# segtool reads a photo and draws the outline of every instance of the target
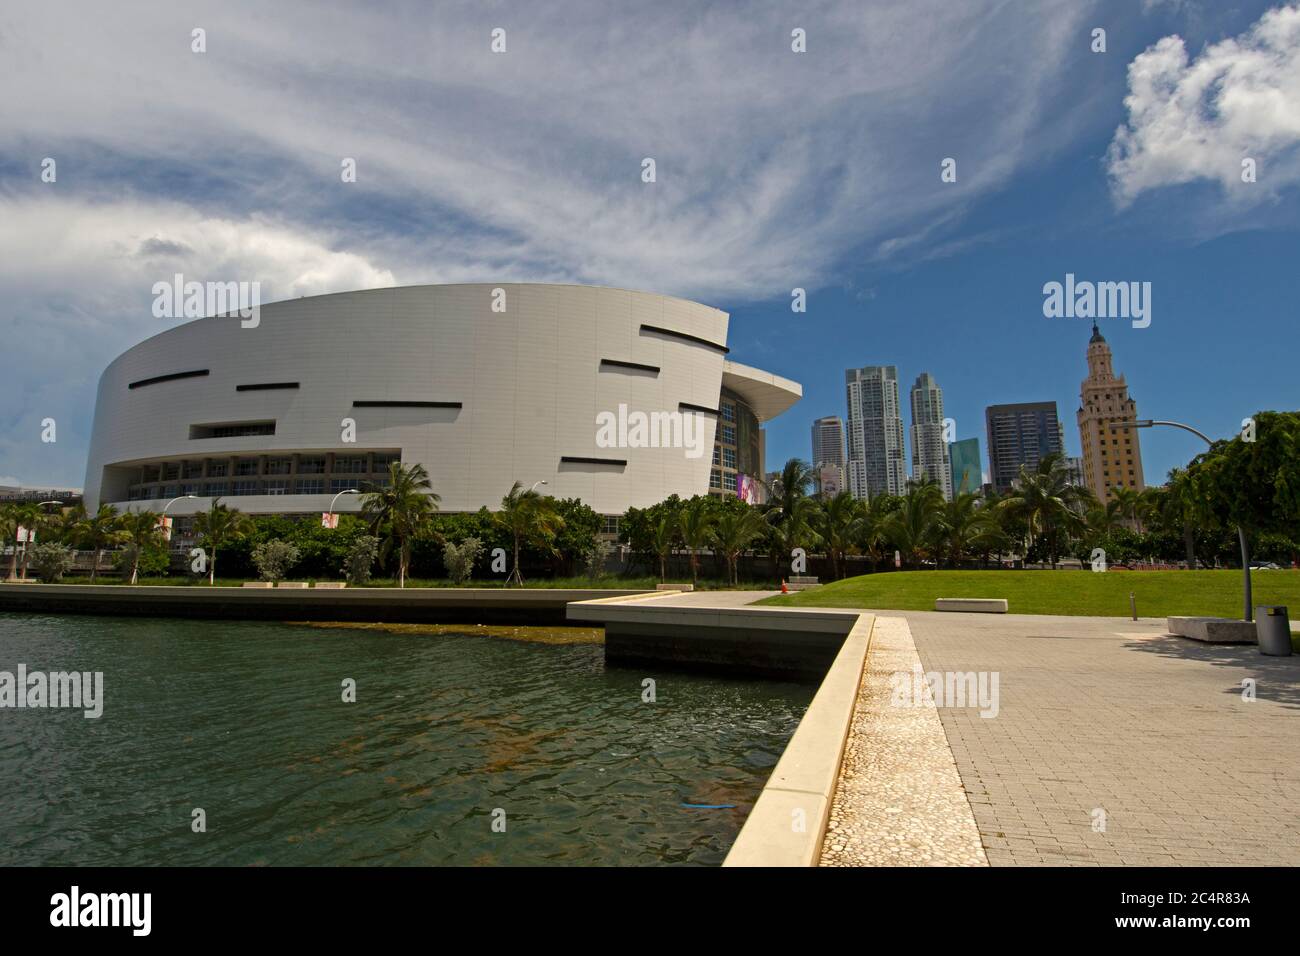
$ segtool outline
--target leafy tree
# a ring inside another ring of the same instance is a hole
[[[1292,540],[1300,539],[1300,412],[1277,412],[1261,411],[1254,416],[1255,430],[1254,441],[1247,441],[1240,434],[1230,440],[1215,441],[1210,450],[1194,459],[1175,483],[1190,512],[1200,524],[1219,529],[1242,528],[1247,536],[1275,533]]]
[[[380,554],[381,562],[395,550],[397,554],[399,587],[404,588],[410,563],[412,539],[427,525],[440,500],[440,496],[434,492],[426,469],[420,463],[407,467],[397,460],[391,464],[386,484],[381,486],[373,482],[364,482],[361,513],[368,520],[376,533],[387,532]]]
[[[565,573],[575,573],[580,565],[585,565],[592,554],[598,550],[599,537],[604,523],[601,515],[577,498],[553,500],[556,512],[564,523],[555,536],[554,549],[558,554]]]
[[[252,530],[253,524],[246,515],[222,503],[220,498],[216,498],[211,503],[207,511],[196,513],[194,521],[194,530],[199,539],[203,542],[208,553],[209,585],[213,585],[215,580],[215,567],[219,549],[240,538]]]

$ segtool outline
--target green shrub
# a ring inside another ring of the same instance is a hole
[[[371,576],[371,570],[378,554],[379,539],[370,535],[360,535],[354,539],[342,569],[348,583],[354,586],[366,585]]]
[[[290,569],[296,565],[300,558],[299,548],[289,542],[272,540],[262,542],[253,548],[251,559],[263,581],[277,582],[283,580]]]
[[[453,582],[460,584],[470,580],[474,564],[482,554],[483,548],[482,542],[478,538],[468,537],[459,545],[449,542],[444,545],[443,562]]]
[[[49,583],[58,582],[67,571],[71,569],[74,560],[72,551],[65,546],[53,543],[43,543],[35,546],[29,551],[28,564],[36,573],[42,582]]]

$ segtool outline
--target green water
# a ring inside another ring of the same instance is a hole
[[[780,682],[720,679],[652,669],[605,668],[599,644],[547,644],[478,634],[426,634],[253,622],[17,615],[0,615],[0,671],[104,671],[104,714],[97,721],[72,710],[0,709],[0,865],[333,865],[717,864],[721,861],[811,697],[813,687]],[[655,679],[657,702],[642,703],[642,679]],[[343,703],[341,681],[356,680],[357,702]],[[192,832],[193,809],[206,812],[207,833]],[[736,809],[690,809],[681,803],[736,804]],[[505,833],[493,832],[494,809],[505,810]]]

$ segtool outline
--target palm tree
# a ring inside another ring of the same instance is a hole
[[[877,570],[887,542],[889,520],[893,512],[894,504],[898,499],[885,495],[878,495],[867,501],[858,523],[856,541],[861,550],[870,558],[873,572]]]
[[[564,526],[564,520],[555,509],[553,500],[536,492],[535,488],[524,490],[521,482],[515,481],[509,493],[503,498],[501,511],[494,513],[493,517],[497,524],[510,532],[513,538],[514,564],[507,583],[523,584],[520,568],[521,545],[526,539],[549,545],[556,535]]]
[[[697,496],[688,501],[680,514],[680,531],[683,542],[689,553],[693,585],[698,579],[698,551],[710,542],[713,517],[709,509],[710,503],[707,497]]]
[[[832,577],[838,580],[840,576],[840,563],[846,551],[859,535],[865,509],[862,503],[845,490],[822,502],[818,511],[813,517],[813,526],[826,548],[832,563]]]
[[[380,555],[383,561],[395,548],[398,558],[398,573],[399,587],[404,588],[409,566],[412,539],[427,525],[440,500],[440,496],[432,491],[431,481],[424,466],[419,463],[406,467],[399,461],[392,461],[387,480],[382,484],[367,482],[363,484],[361,514],[371,522],[372,529],[377,536],[383,527],[388,531]]]
[[[1150,499],[1134,488],[1126,487],[1116,487],[1111,490],[1112,500],[1120,517],[1124,520],[1132,523],[1134,528],[1139,534],[1143,533],[1143,519],[1149,512]]]
[[[103,503],[93,515],[88,515],[73,529],[78,542],[94,553],[90,581],[94,582],[103,551],[113,547],[125,540],[120,525],[120,518],[116,507]]]
[[[907,491],[898,510],[892,514],[886,523],[886,532],[901,554],[904,565],[912,565],[933,547],[939,528],[939,518],[943,505],[943,494],[938,484],[926,477],[919,481],[909,483]]]
[[[1005,546],[1007,540],[993,512],[981,505],[980,495],[973,493],[959,493],[952,501],[944,502],[940,507],[937,518],[937,537],[942,548],[946,550],[950,567],[956,567],[962,558],[969,553],[985,554],[993,549]]]
[[[1191,499],[1192,493],[1186,470],[1175,468],[1169,472],[1168,483],[1162,494],[1157,499],[1158,513],[1169,526],[1181,526],[1182,529],[1188,569],[1193,571],[1196,567],[1194,507]]]
[[[764,533],[766,526],[762,513],[747,505],[743,510],[738,508],[729,508],[720,515],[710,531],[710,540],[713,546],[724,558],[727,563],[730,583],[738,585],[738,556],[749,549],[752,543]]]
[[[87,518],[87,512],[83,501],[78,501],[75,505],[61,510],[59,514],[50,518],[47,526],[50,534],[60,542],[69,545],[75,544],[77,537],[77,529]]]
[[[216,559],[219,548],[251,530],[252,522],[247,516],[235,509],[222,504],[220,498],[215,498],[207,511],[196,513],[194,521],[194,532],[208,548],[209,585],[214,585]]]
[[[17,544],[17,529],[22,523],[19,516],[17,507],[12,504],[0,505],[0,539],[12,548],[8,580],[15,580],[17,576],[17,563],[19,550]]]
[[[796,547],[816,543],[819,539],[812,526],[814,517],[818,510],[817,501],[809,496],[809,489],[813,482],[813,470],[806,462],[793,458],[787,461],[779,476],[770,483],[765,482],[769,503],[768,519],[778,530],[778,545],[783,552],[778,562],[788,560]]]
[[[1052,452],[1042,458],[1033,473],[1022,465],[1015,487],[998,505],[1000,511],[1025,521],[1026,527],[1025,551],[1027,556],[1037,540],[1046,539],[1050,551],[1049,557],[1052,568],[1057,566],[1059,545],[1058,533],[1078,533],[1083,530],[1084,520],[1077,510],[1084,499],[1083,492],[1068,482],[1068,475],[1060,453]]]
[[[162,529],[159,525],[159,514],[148,510],[136,511],[128,511],[120,517],[120,528],[123,539],[127,542],[131,553],[131,563],[130,584],[137,584],[141,556],[144,549],[151,544],[159,543],[163,540]]]
[[[664,514],[654,528],[651,542],[655,553],[659,559],[661,582],[666,581],[666,573],[667,561],[676,542],[679,527],[670,514]]]

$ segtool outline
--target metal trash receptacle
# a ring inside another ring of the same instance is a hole
[[[1293,653],[1288,611],[1287,606],[1258,606],[1255,610],[1257,641],[1261,654],[1272,656],[1289,656]]]

